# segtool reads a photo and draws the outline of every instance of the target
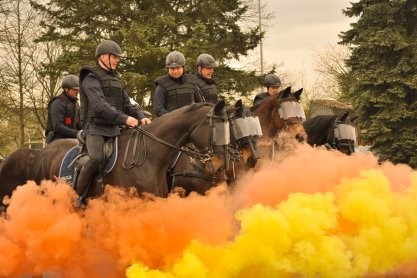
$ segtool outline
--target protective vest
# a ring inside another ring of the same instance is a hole
[[[188,74],[184,74],[182,77],[182,82],[175,80],[168,75],[158,77],[155,81],[157,85],[161,85],[165,90],[167,94],[167,99],[166,108],[168,111],[172,111],[195,102],[196,86],[196,76]]]
[[[81,84],[84,79],[88,73],[91,73],[100,81],[102,89],[106,102],[107,102],[118,110],[124,112],[123,99],[124,84],[120,79],[117,74],[113,74],[103,69],[98,65],[88,65],[81,68],[80,73],[80,84]],[[96,124],[106,124],[107,120],[99,115],[89,106],[87,97],[81,86],[80,87],[80,95],[81,107],[80,111],[81,117],[81,122],[83,126],[85,122],[92,122]]]
[[[65,120],[64,125],[69,128],[73,129],[77,129],[77,125],[79,121],[78,108],[78,104],[76,100],[77,99],[72,99],[64,93],[59,94],[61,95],[56,96],[50,100],[47,107],[48,109],[48,118],[45,133],[46,136],[49,131],[53,131],[53,125],[50,108],[51,104],[56,100],[62,101],[65,105],[65,111],[63,111],[65,116]]]
[[[206,102],[212,103],[215,104],[218,102],[218,98],[217,91],[216,87],[213,81],[211,84],[207,83],[204,79],[198,78],[197,79],[197,84],[200,89],[202,92]]]

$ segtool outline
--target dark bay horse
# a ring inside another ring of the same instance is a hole
[[[198,159],[210,160],[208,172],[216,173],[220,169],[224,169],[226,162],[224,152],[214,152],[213,149],[219,141],[228,141],[216,137],[220,132],[212,126],[218,126],[222,129],[228,121],[223,100],[215,105],[204,103],[190,105],[169,113],[155,120],[150,124],[140,128],[128,129],[119,136],[118,147],[119,158],[111,172],[103,177],[103,183],[125,187],[135,187],[139,193],[148,192],[160,197],[166,197],[168,193],[165,173],[169,165],[179,148],[189,143],[193,143],[197,150],[189,151],[189,155],[194,155]],[[20,184],[24,183],[29,179],[34,180],[38,183],[44,179],[52,180],[58,176],[60,165],[67,151],[76,145],[76,140],[68,139],[61,139],[53,142],[39,152],[35,157],[36,161],[31,161],[31,165],[20,165],[12,170],[14,176],[30,168],[25,178],[15,179],[7,183],[8,188],[2,192],[10,193]],[[137,140],[133,143],[138,146],[135,153],[126,152],[133,157],[122,157],[132,140]],[[103,190],[98,186],[92,186],[86,197],[94,197],[99,195]],[[8,175],[2,171],[0,175],[0,180],[8,180]],[[125,167],[124,163],[126,159],[132,162],[130,167]],[[17,164],[10,157],[9,162],[11,166]],[[2,163],[3,170],[6,166]],[[0,187],[5,186],[0,183]]]
[[[187,196],[191,192],[196,192],[203,195],[207,190],[228,179],[226,174],[234,170],[234,163],[241,163],[248,168],[253,168],[259,158],[259,152],[257,144],[257,138],[260,134],[260,128],[259,121],[253,118],[249,108],[244,105],[241,100],[238,100],[233,107],[227,109],[227,113],[229,117],[231,142],[229,146],[229,161],[228,166],[225,172],[218,173],[215,175],[211,175],[205,172],[202,164],[185,154],[180,155],[173,168],[171,174],[173,191],[181,187]]]
[[[323,145],[330,149],[336,149],[345,154],[349,155],[355,152],[354,148],[357,141],[354,123],[357,117],[350,117],[348,112],[337,115],[320,115],[309,119],[304,122],[304,127],[308,135],[308,139],[307,142],[312,146],[319,146]]]
[[[1,162],[0,167],[0,207],[2,202],[3,197],[7,195],[11,196],[12,192],[16,187],[18,185],[24,184],[27,180],[31,179],[31,173],[30,171],[31,167],[35,162],[40,150],[38,149],[21,148],[15,151]]]

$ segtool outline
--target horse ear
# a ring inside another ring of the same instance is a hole
[[[243,105],[242,100],[240,99],[235,103],[234,107],[237,108],[244,106]]]
[[[300,97],[303,91],[303,88],[302,88],[297,91],[293,93],[293,94],[297,100],[300,100]]]
[[[349,119],[352,124],[358,117],[359,116],[353,116],[355,117],[350,117]]]
[[[338,118],[339,121],[344,122],[345,122],[348,116],[349,112],[346,112],[344,113],[340,116]]]
[[[291,86],[288,86],[283,92],[279,94],[279,99],[289,98],[288,97],[290,96],[291,92]]]
[[[214,113],[217,114],[222,110],[223,110],[225,106],[225,102],[224,100],[220,100],[214,107]]]

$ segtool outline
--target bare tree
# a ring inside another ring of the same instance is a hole
[[[62,52],[61,48],[53,42],[43,42],[41,43],[37,43],[38,52],[31,57],[31,64],[34,70],[34,74],[30,88],[28,91],[28,98],[33,108],[34,116],[38,125],[39,130],[42,134],[46,127],[47,115],[47,105],[50,100],[60,92],[60,85],[59,81],[62,76],[62,71],[56,67],[50,66],[55,63]]]
[[[33,42],[40,28],[36,20],[37,15],[26,0],[6,0],[2,2],[2,8],[0,33],[0,61],[2,65],[2,70],[0,73],[0,78],[9,96],[11,108],[16,110],[18,115],[18,120],[15,124],[19,126],[19,136],[15,138],[19,147],[24,145],[25,141],[25,126],[26,122],[25,115],[25,107],[28,103],[25,97],[28,93],[27,89],[31,84],[31,79],[33,78],[34,70],[31,64],[31,58],[37,50],[36,46]]]
[[[54,63],[61,52],[59,47],[53,43],[43,43],[35,42],[42,28],[40,24],[41,18],[32,8],[28,0],[2,0],[0,4],[0,61],[3,65],[0,74],[0,108],[2,115],[7,117],[0,123],[8,132],[4,134],[1,149],[10,142],[14,142],[15,148],[24,146],[28,136],[39,140],[43,136],[47,115],[46,107],[48,102],[58,91],[58,81],[61,77],[61,71],[46,66]],[[16,132],[9,131],[17,128]]]
[[[350,51],[347,46],[337,45],[328,45],[321,50],[315,50],[313,54],[313,62],[314,70],[318,73],[319,77],[320,89],[323,95],[331,99],[342,99],[345,90],[349,89],[349,82],[350,70],[345,66],[345,61],[350,55]]]

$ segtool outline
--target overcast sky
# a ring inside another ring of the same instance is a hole
[[[309,80],[314,80],[315,76],[312,65],[312,54],[315,49],[323,49],[329,44],[335,44],[339,41],[338,34],[349,29],[349,25],[353,20],[343,15],[342,10],[349,6],[349,0],[261,0],[267,5],[267,9],[274,14],[274,18],[269,23],[270,27],[266,31],[266,37],[263,42],[264,56],[264,61],[268,64],[274,63],[279,64],[283,62],[282,70],[287,71],[293,74],[300,74],[303,70]]]

